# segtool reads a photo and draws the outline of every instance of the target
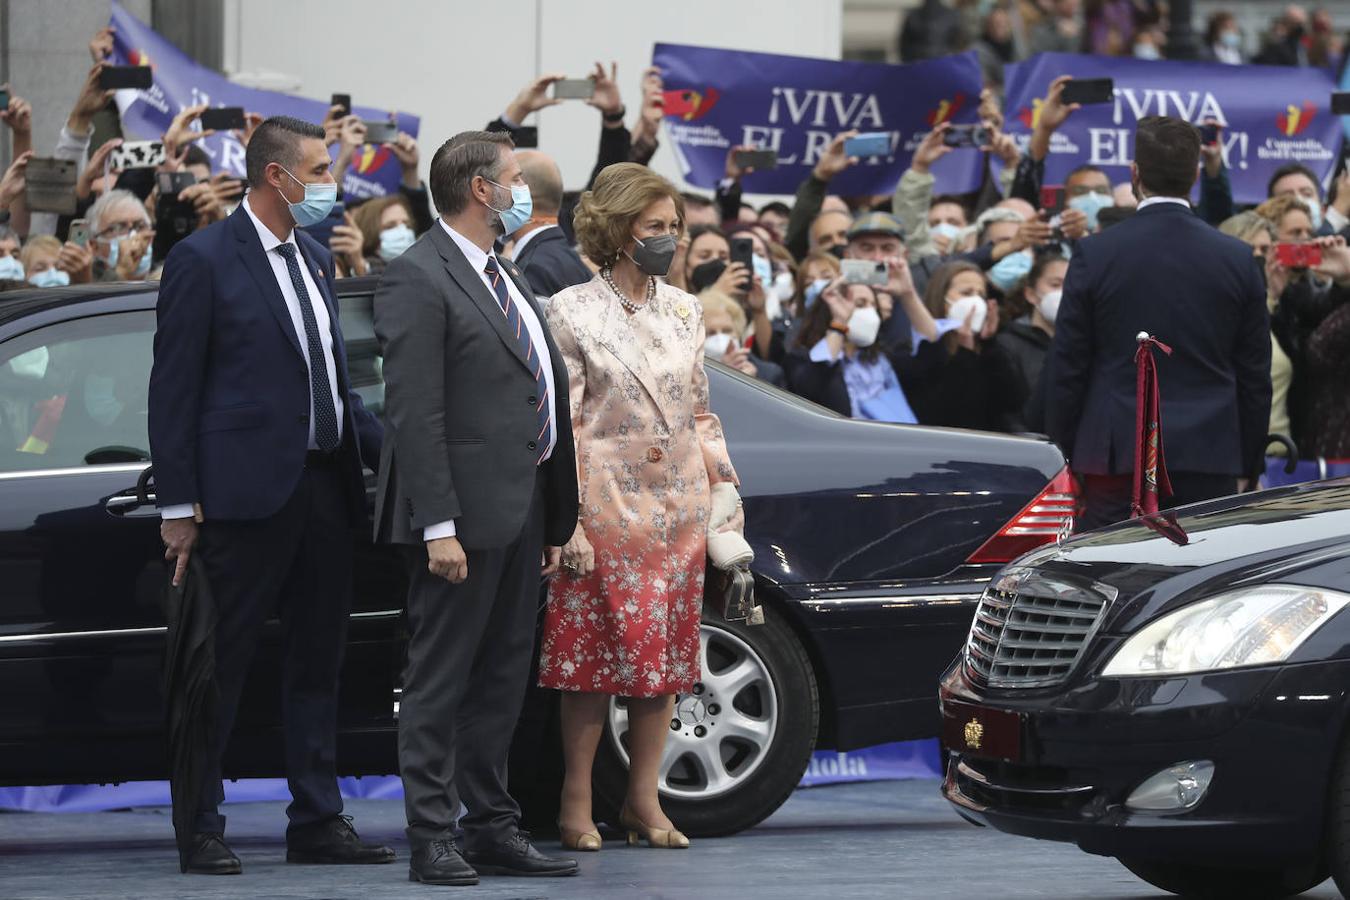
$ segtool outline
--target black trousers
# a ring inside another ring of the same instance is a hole
[[[425,545],[409,549],[410,584],[407,608],[410,635],[399,717],[399,756],[410,842],[417,847],[435,839],[451,839],[462,801],[468,811],[461,821],[466,849],[485,848],[508,838],[519,828],[520,808],[507,792],[507,758],[525,695],[533,649],[544,538],[544,498],[540,478],[521,534],[506,548],[467,551],[467,580],[456,585],[428,572]]]
[[[242,522],[205,521],[197,548],[218,608],[216,639],[216,679],[220,695],[216,735],[217,747],[202,782],[197,819],[198,832],[224,832],[225,819],[217,810],[224,798],[220,767],[250,664],[266,620],[279,610],[283,633],[282,703],[286,770],[292,801],[287,810],[290,830],[337,816],[343,809],[335,768],[339,676],[352,600],[352,533],[341,464],[306,468],[292,497],[270,519]]]
[[[1084,511],[1075,527],[1076,532],[1087,531],[1130,519],[1131,513],[1133,474],[1111,476],[1079,475],[1083,490]],[[1168,472],[1174,494],[1160,503],[1160,508],[1168,509],[1234,494],[1237,488],[1237,476],[1187,472]]]

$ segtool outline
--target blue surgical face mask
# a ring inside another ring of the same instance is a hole
[[[960,227],[947,222],[940,222],[929,227],[929,231],[931,235],[945,237],[949,242],[947,253],[955,252],[956,244],[962,232]]]
[[[498,209],[488,204],[488,208],[498,213],[503,229],[503,235],[510,235],[523,226],[530,218],[533,212],[531,191],[527,185],[518,185],[506,186],[490,181],[494,186],[510,191],[512,198],[512,205],[504,209]]]
[[[287,201],[290,212],[296,225],[302,227],[312,226],[326,219],[336,201],[337,193],[337,182],[321,183],[323,182],[308,183],[302,182],[283,167],[282,171],[304,188],[304,199],[297,203]]]
[[[147,246],[142,255],[132,276],[133,280],[144,279],[150,270],[152,253],[151,247]],[[105,265],[110,270],[115,270],[120,257],[120,243],[129,235],[113,239],[109,243],[109,254]]]
[[[1323,219],[1322,208],[1319,198],[1310,198],[1299,196],[1298,198],[1302,203],[1308,207],[1312,228],[1315,234],[1321,228]]]
[[[1161,59],[1161,54],[1158,48],[1154,45],[1150,43],[1141,42],[1134,45],[1133,52],[1136,58],[1144,60],[1157,60]]]
[[[24,268],[18,258],[10,255],[0,256],[0,280],[24,280]]]
[[[989,280],[1005,294],[1009,293],[1031,270],[1033,263],[1032,254],[1028,251],[1021,251],[1004,256],[988,273]]]
[[[1238,49],[1241,47],[1242,39],[1240,32],[1232,31],[1226,31],[1220,34],[1220,43],[1224,46],[1231,49]]]
[[[804,305],[804,310],[810,310],[814,305],[823,291],[830,283],[830,279],[817,279],[806,287],[803,295]]]
[[[70,275],[65,271],[52,267],[36,273],[29,278],[29,282],[37,287],[61,287],[70,285]]]
[[[386,261],[392,260],[403,254],[416,241],[416,235],[407,224],[401,223],[382,230],[380,237],[379,256]]]
[[[90,374],[86,377],[84,395],[85,409],[92,420],[105,426],[112,424],[120,415],[125,405],[115,397],[115,380],[111,377]]]
[[[1115,202],[1112,195],[1094,191],[1070,198],[1067,205],[1071,208],[1083,212],[1086,216],[1089,231],[1094,232],[1098,231],[1098,214],[1101,209],[1115,207]]]
[[[773,279],[773,271],[771,262],[767,259],[755,253],[752,257],[752,264],[754,275],[760,282],[766,291],[772,289]]]

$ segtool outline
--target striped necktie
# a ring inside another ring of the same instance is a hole
[[[529,330],[524,324],[518,307],[511,299],[504,276],[494,256],[489,256],[484,271],[491,285],[498,303],[506,317],[509,331],[513,333],[528,365],[534,373],[537,387],[536,394],[539,398],[536,413],[540,430],[536,442],[540,452],[538,463],[542,461],[553,439],[552,405],[542,361],[535,350]]]

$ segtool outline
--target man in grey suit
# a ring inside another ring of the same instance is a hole
[[[384,357],[386,431],[375,516],[377,540],[407,545],[410,583],[407,604],[410,635],[399,722],[399,752],[411,849],[410,879],[431,884],[474,884],[481,874],[572,875],[576,861],[541,855],[519,829],[520,810],[506,791],[506,759],[528,682],[541,573],[553,574],[578,518],[578,490],[565,367],[527,284],[513,265],[493,254],[494,239],[518,228],[530,215],[530,197],[507,134],[466,131],[440,146],[431,163],[430,188],[441,218],[414,246],[387,266],[374,301],[374,323]],[[465,804],[463,855],[451,836],[461,801]]]

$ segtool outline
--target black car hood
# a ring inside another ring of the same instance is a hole
[[[1105,586],[1104,594],[1116,595],[1100,627],[1106,633],[1127,634],[1162,613],[1211,594],[1248,585],[1275,581],[1350,590],[1350,482],[1349,478],[1301,485],[1196,504],[1146,521],[1138,519],[1086,534],[1031,553],[1012,566],[1033,568],[1039,577],[1060,577],[1079,586]]]

